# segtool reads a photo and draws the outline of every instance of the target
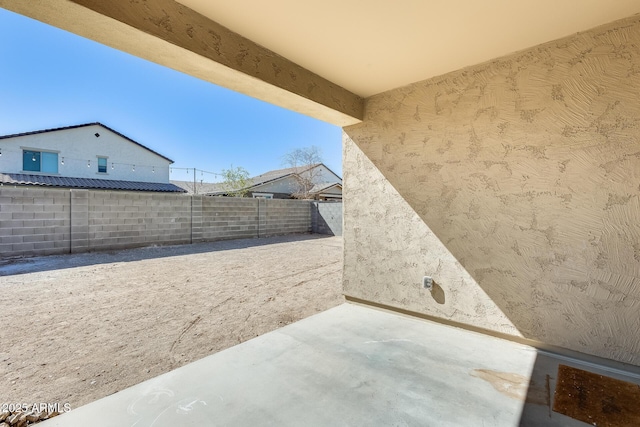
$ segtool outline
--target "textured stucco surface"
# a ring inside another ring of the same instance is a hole
[[[345,172],[344,288],[346,295],[443,318],[629,363],[640,363],[640,198],[640,18],[633,17],[486,63],[368,98],[364,123],[345,128],[344,168]],[[432,294],[419,288],[422,275],[432,275],[437,285]]]

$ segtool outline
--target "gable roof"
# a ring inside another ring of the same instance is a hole
[[[320,166],[323,166],[330,172],[340,179],[340,177],[323,163],[318,163],[306,166],[295,167],[273,170],[251,178],[249,178],[249,184],[244,188],[249,190],[258,186],[291,176],[302,173]],[[222,183],[217,183],[215,184],[208,184],[209,186],[205,194],[214,195],[225,194]]]
[[[260,175],[250,178],[251,183],[252,182],[251,186],[255,186],[260,185],[288,176],[301,173],[314,168],[320,164],[314,164],[308,167],[294,167],[275,170],[269,171]]]
[[[91,126],[100,126],[121,137],[136,145],[170,162],[170,163],[174,163],[174,161],[163,155],[138,142],[115,130],[99,122],[93,122],[84,124],[69,126],[56,128],[39,130],[14,134],[0,136],[0,140],[5,139],[44,133],[73,129]]]
[[[99,189],[110,190],[148,191],[159,192],[165,192],[184,193],[185,190],[173,184],[131,181],[82,178],[76,178],[57,176],[38,175],[11,173],[0,173],[0,185],[8,184],[17,185],[58,187],[69,188]]]
[[[342,190],[342,186],[340,183],[336,182],[329,182],[327,183],[319,183],[313,186],[309,191],[309,193],[314,194],[327,190],[333,187],[338,187]]]
[[[200,195],[208,194],[219,191],[221,188],[221,183],[209,183],[196,181],[196,188],[199,196]],[[194,194],[194,181],[176,180],[170,180],[171,183],[185,190],[186,194]]]
[[[251,187],[257,186],[289,176],[302,173],[320,166],[323,166],[330,172],[340,179],[338,175],[330,169],[323,163],[317,163],[307,166],[303,166],[280,169],[266,172],[266,173],[257,176],[250,179],[252,183]]]

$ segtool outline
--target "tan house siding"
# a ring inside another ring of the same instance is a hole
[[[486,63],[368,98],[364,123],[345,128],[344,146],[345,192],[344,287],[346,295],[625,362],[640,365],[640,191],[640,17],[633,17]],[[420,287],[422,276],[432,275],[437,285],[431,293]]]

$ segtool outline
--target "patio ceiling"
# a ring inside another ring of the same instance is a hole
[[[311,1],[289,0],[176,0],[241,35],[281,55],[295,63],[360,96],[365,97],[482,62],[635,14],[640,12],[640,3],[636,0],[482,0],[404,0],[394,1],[372,0],[333,0]]]
[[[135,55],[271,103],[341,126],[358,123],[364,118],[364,99],[372,95],[492,59],[622,18],[640,13],[640,3],[636,0],[482,0],[402,0],[394,2],[379,0],[327,0],[319,1],[275,0],[267,2],[262,0],[109,0],[0,0],[0,6]]]

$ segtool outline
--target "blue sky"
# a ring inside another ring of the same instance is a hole
[[[269,104],[152,63],[0,8],[0,135],[4,135],[92,122],[100,122],[175,161],[174,167],[196,168],[214,172],[233,166],[243,166],[253,175],[283,167],[282,156],[293,149],[313,145],[320,146],[326,165],[341,176],[341,128]],[[171,178],[186,180],[193,176],[175,169]],[[205,181],[215,181],[215,177],[204,175]]]

